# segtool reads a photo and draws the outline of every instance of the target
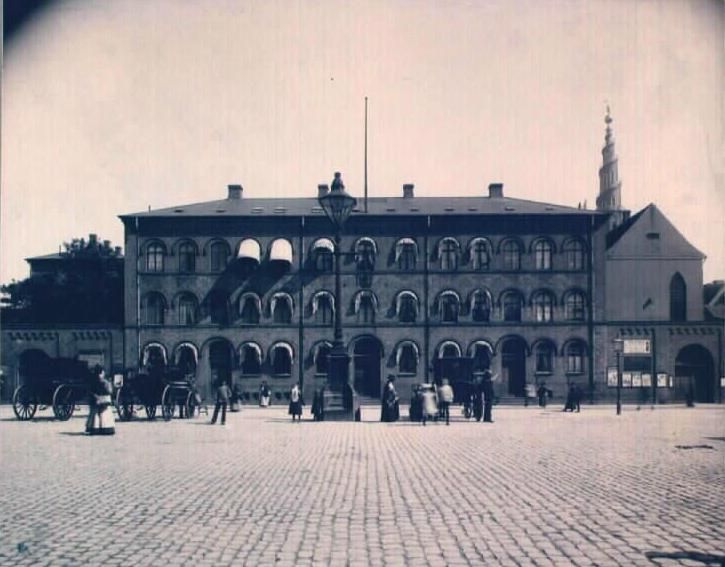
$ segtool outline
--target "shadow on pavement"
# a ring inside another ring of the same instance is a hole
[[[708,565],[714,565],[722,567],[725,567],[725,556],[711,554],[692,551],[662,552],[654,551],[648,551],[644,555],[653,562],[657,559],[688,560],[699,562]]]

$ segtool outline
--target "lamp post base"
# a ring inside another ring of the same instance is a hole
[[[341,342],[336,342],[329,356],[329,368],[328,381],[323,392],[324,419],[335,421],[360,421],[359,401],[354,389],[349,385],[348,374],[350,358]]]

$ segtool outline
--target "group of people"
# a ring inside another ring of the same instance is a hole
[[[227,408],[233,397],[238,405],[240,397],[230,389],[226,380],[220,380],[217,386],[216,393],[216,402],[211,421],[212,425],[216,423],[221,412],[221,425],[225,425]],[[304,404],[299,383],[295,383],[290,390],[288,412],[292,417],[292,421],[301,421],[302,409]],[[271,400],[271,392],[266,382],[263,382],[260,388],[259,403],[261,407],[269,407]]]

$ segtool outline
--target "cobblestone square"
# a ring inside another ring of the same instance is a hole
[[[264,409],[249,407],[228,415],[226,427],[208,425],[208,419],[118,423],[115,437],[90,438],[83,435],[83,413],[65,423],[42,418],[18,423],[7,405],[0,409],[2,474],[0,478],[0,563],[10,565],[360,565],[713,565],[725,556],[725,412],[722,407],[660,407],[638,411],[628,406],[619,418],[611,406],[583,407],[581,414],[562,413],[559,408],[495,408],[493,425],[464,420],[457,408],[451,424],[378,423],[375,408],[365,408],[364,423],[290,422],[283,407]]]

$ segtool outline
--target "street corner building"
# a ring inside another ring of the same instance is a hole
[[[617,388],[626,402],[681,402],[691,393],[698,402],[722,402],[720,377],[723,373],[723,317],[704,305],[703,254],[692,246],[653,203],[633,215],[624,209],[610,116],[608,112],[596,210],[519,199],[507,194],[502,183],[492,183],[476,197],[418,197],[413,184],[404,185],[400,196],[359,198],[342,231],[338,251],[342,257],[340,294],[335,294],[335,233],[318,200],[331,190],[323,184],[308,198],[249,198],[241,185],[229,185],[227,194],[219,200],[122,215],[125,233],[123,322],[120,329],[105,330],[122,335],[105,359],[107,367],[120,363],[127,368],[179,365],[195,373],[197,387],[208,400],[218,379],[235,385],[245,401],[256,402],[263,381],[271,388],[272,402],[285,403],[292,384],[300,381],[306,401],[327,382],[335,316],[342,320],[342,340],[349,356],[349,382],[359,400],[379,400],[387,375],[395,375],[398,392],[406,399],[414,384],[473,379],[490,369],[500,402],[518,402],[542,383],[561,399],[571,384],[577,384],[592,402],[614,402]],[[24,350],[47,350],[49,341],[32,341],[28,333],[6,327],[3,331],[3,365],[17,382]],[[70,342],[64,356],[76,355]],[[86,356],[94,346],[83,345]]]

